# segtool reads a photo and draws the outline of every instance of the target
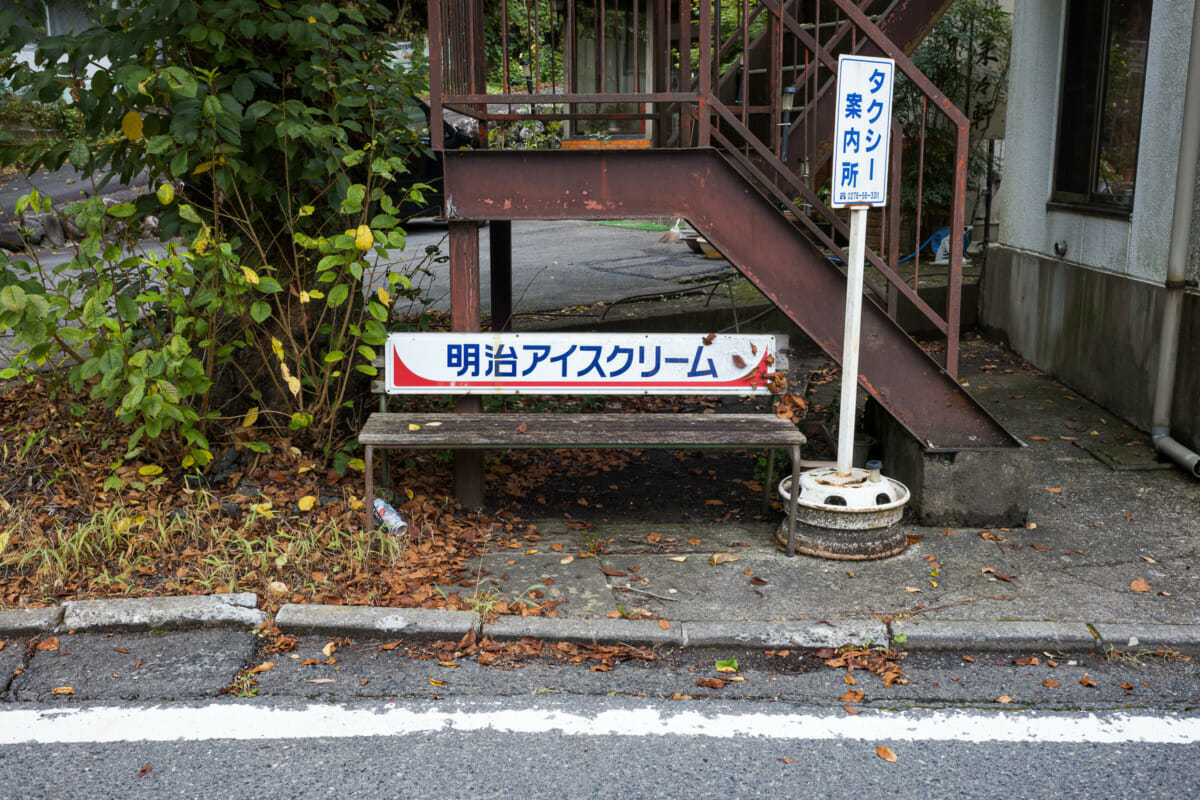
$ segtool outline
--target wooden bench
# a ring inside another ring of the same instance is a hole
[[[371,414],[358,436],[364,452],[368,524],[373,527],[374,459],[376,450],[627,449],[785,449],[791,458],[793,483],[788,513],[789,556],[794,534],[802,446],[807,440],[794,423],[772,414],[637,413],[435,413],[381,412]],[[484,391],[470,381],[442,381],[415,374],[399,360],[393,362],[395,347],[427,351],[410,336],[389,344],[387,355],[388,376],[378,388],[401,394],[458,395],[484,393],[564,393],[575,388],[550,380],[536,386],[501,385],[498,379]],[[771,341],[769,357],[758,362],[759,374],[740,386],[714,378],[707,392],[691,390],[688,384],[650,387],[657,394],[738,394],[767,393],[768,387],[760,366],[765,363],[778,371],[783,366],[770,337],[742,337],[734,344],[752,348],[760,358],[768,355],[763,339]],[[579,394],[628,395],[649,393],[647,386],[606,379],[580,385]],[[773,485],[773,460],[768,453],[764,503],[766,507]],[[755,369],[755,362],[733,354],[742,372]],[[637,339],[617,339],[631,343],[610,345],[623,356]],[[695,372],[708,351],[697,349],[691,371]],[[714,338],[682,334],[692,344]],[[478,343],[495,340],[491,334],[474,334]],[[662,341],[662,336],[647,334],[646,342]],[[545,341],[546,335],[528,335],[534,341]],[[437,337],[465,336],[461,334],[424,334]],[[509,334],[509,341],[519,340],[522,334]],[[723,346],[739,337],[724,337]],[[565,341],[591,341],[582,336]],[[714,360],[728,356],[728,348]]]

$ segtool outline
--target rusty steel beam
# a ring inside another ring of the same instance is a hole
[[[446,214],[452,221],[646,218],[685,217],[776,305],[835,360],[841,360],[845,276],[713,149],[680,151],[457,151],[445,153]],[[931,452],[1007,448],[1021,445],[878,307],[868,302],[863,310],[860,384]]]
[[[477,222],[451,219],[448,225],[450,256],[449,270],[451,297],[451,321],[453,331],[474,332],[480,330],[480,277],[479,226]],[[453,454],[454,485],[456,500],[467,509],[483,507],[485,478],[483,452],[476,450],[455,450]],[[477,413],[482,410],[481,399],[477,396],[458,396],[454,398],[454,410],[464,413]]]

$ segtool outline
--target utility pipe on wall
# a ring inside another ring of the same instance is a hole
[[[1175,379],[1191,220],[1194,209],[1197,168],[1200,161],[1200,0],[1196,1],[1194,10],[1189,65],[1186,87],[1172,224],[1168,255],[1166,289],[1154,405],[1152,435],[1156,449],[1188,470],[1200,478],[1200,455],[1170,437],[1171,405]]]

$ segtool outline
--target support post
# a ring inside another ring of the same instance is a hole
[[[480,272],[478,223],[473,221],[451,220],[449,224],[450,256],[451,318],[453,331],[478,331],[480,326]],[[480,508],[484,503],[484,462],[482,450],[458,450],[453,453],[455,498],[467,509]],[[459,413],[479,413],[482,407],[479,397],[461,396],[455,398],[455,411]]]
[[[512,224],[510,220],[493,220],[489,227],[490,272],[491,296],[491,327],[494,332],[511,331],[513,307],[512,286]]]
[[[864,265],[867,206],[852,206],[850,210],[850,247],[848,257],[847,288],[843,348],[837,467],[837,476],[849,477],[851,473],[855,427],[860,337],[860,326],[864,272]]]

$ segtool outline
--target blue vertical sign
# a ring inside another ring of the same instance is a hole
[[[837,99],[831,198],[834,208],[857,205],[886,206],[893,89],[895,62],[891,59],[841,55],[838,62]]]

